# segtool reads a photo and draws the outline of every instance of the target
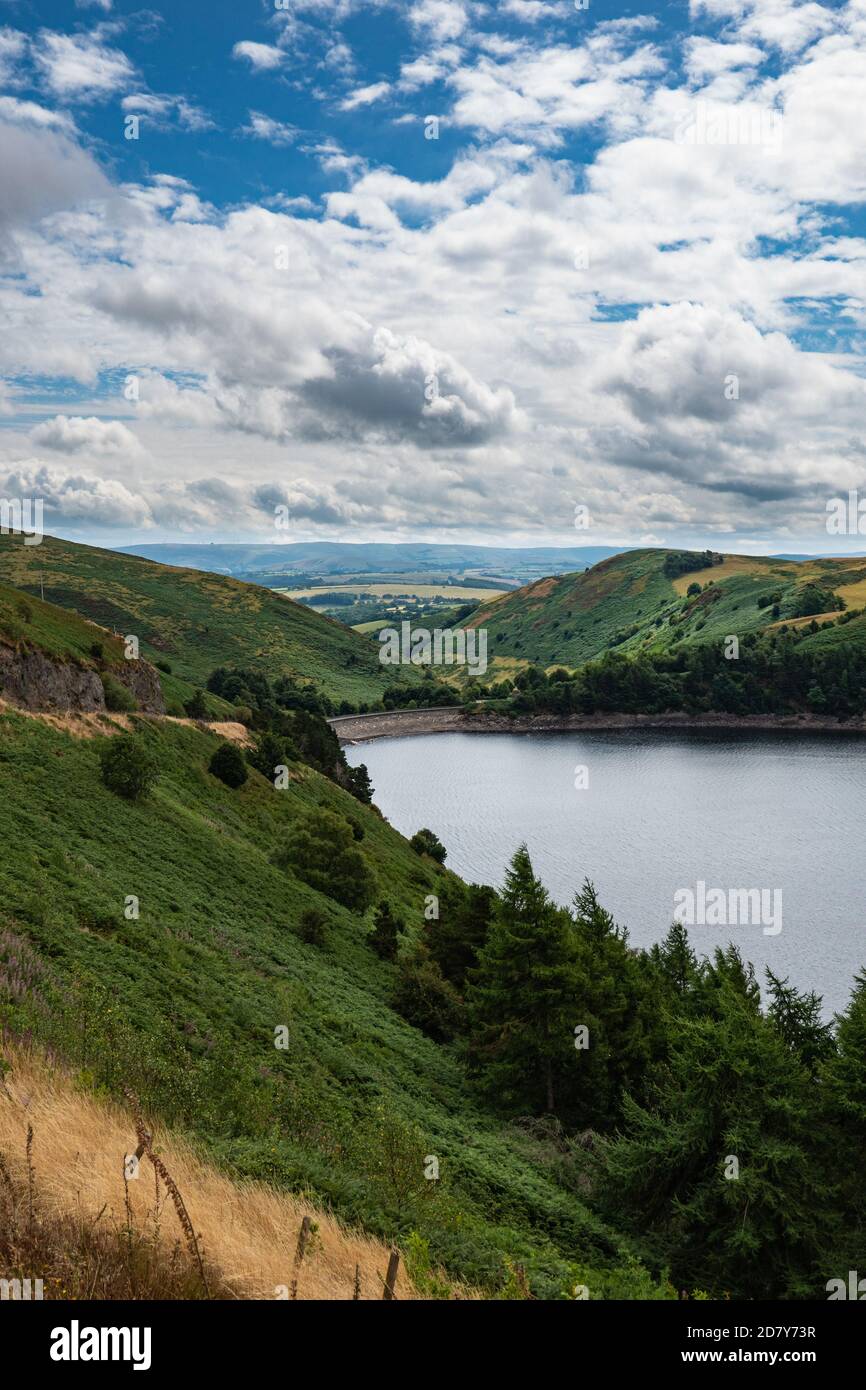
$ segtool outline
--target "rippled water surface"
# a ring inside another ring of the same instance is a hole
[[[537,871],[557,901],[567,902],[586,875],[594,881],[604,903],[629,930],[633,944],[647,946],[664,934],[672,916],[675,892],[703,880],[709,887],[782,889],[782,930],[777,936],[764,935],[761,925],[697,926],[690,931],[697,950],[708,950],[733,938],[762,973],[764,965],[823,995],[828,1012],[845,1007],[854,973],[866,967],[866,940],[863,875],[866,816],[866,740],[852,737],[706,736],[619,731],[615,733],[514,735],[444,734],[376,741],[346,748],[350,764],[367,763],[376,791],[375,801],[395,827],[408,834],[425,825],[435,831],[448,849],[448,865],[467,879],[500,884],[507,861],[522,839],[527,842]],[[589,788],[575,789],[575,768],[587,767]]]

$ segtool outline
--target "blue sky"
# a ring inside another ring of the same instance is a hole
[[[506,543],[708,544],[745,551],[866,549],[863,536],[827,537],[826,501],[866,487],[863,350],[866,312],[866,133],[866,0],[835,5],[787,0],[701,0],[658,7],[564,0],[287,0],[286,4],[176,3],[142,8],[122,0],[0,0],[0,496],[43,496],[51,531],[108,545],[143,539],[412,539]],[[289,507],[290,529],[276,532],[276,508]],[[591,525],[575,532],[575,507],[587,507]]]

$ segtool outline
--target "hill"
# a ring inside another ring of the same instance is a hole
[[[118,634],[138,636],[142,656],[150,661],[168,663],[174,676],[200,687],[217,665],[230,665],[260,670],[272,679],[282,675],[311,683],[332,701],[376,701],[397,677],[381,665],[374,646],[343,625],[275,593],[226,576],[167,566],[134,556],[45,537],[39,546],[24,546],[16,535],[0,535],[0,580],[33,597],[40,597]],[[414,681],[418,674],[410,668],[401,668],[400,680]]]
[[[153,1148],[178,1189],[193,1226],[204,1269],[205,1283],[166,1190],[142,1154],[139,1181],[122,1179],[128,1156],[137,1149],[137,1117],[128,1104],[118,1105],[88,1091],[76,1077],[38,1049],[8,1048],[0,1117],[0,1152],[9,1178],[0,1188],[0,1261],[5,1274],[38,1270],[45,1298],[118,1299],[287,1299],[295,1281],[297,1300],[380,1299],[390,1253],[387,1245],[341,1225],[330,1213],[269,1184],[236,1181],[198,1156],[188,1143],[160,1125],[151,1136]],[[419,1297],[402,1263],[396,1280],[396,1295],[401,1301]],[[303,1219],[313,1223],[301,1262],[295,1256]],[[29,1221],[31,1175],[38,1221]],[[27,1127],[32,1127],[30,1164],[27,1157]]]
[[[269,1183],[405,1249],[416,1286],[435,1288],[435,1266],[493,1293],[507,1288],[518,1263],[539,1296],[562,1297],[571,1280],[592,1275],[593,1288],[659,1292],[616,1235],[558,1180],[559,1150],[541,1135],[505,1123],[475,1099],[454,1045],[435,1041],[396,1013],[392,1001],[399,967],[370,950],[371,908],[343,906],[331,893],[334,870],[315,888],[279,858],[286,843],[328,812],[348,828],[369,873],[413,940],[419,934],[428,897],[461,890],[459,880],[396,833],[378,814],[289,752],[287,785],[279,790],[256,770],[234,791],[208,771],[221,735],[201,725],[138,715],[63,721],[7,708],[0,712],[0,885],[0,1023],[7,1037],[32,1038],[69,1063],[83,1092],[120,1099],[131,1090],[149,1117],[172,1126],[232,1179]],[[100,753],[125,730],[132,729],[160,772],[157,785],[143,800],[130,801],[109,791],[100,775]],[[71,651],[93,632],[77,617],[53,610],[33,620],[54,626],[57,647]],[[441,1167],[435,1183],[424,1176],[431,1154]],[[313,940],[304,925],[313,909],[321,925]]]
[[[148,558],[168,565],[189,567],[250,578],[376,574],[395,575],[426,572],[433,576],[474,573],[527,578],[583,568],[617,552],[615,547],[534,547],[520,548],[414,543],[375,543],[303,542],[283,544],[238,544],[154,543],[121,548],[123,552]]]
[[[799,563],[772,557],[739,556],[701,553],[645,549],[617,554],[582,573],[548,577],[481,605],[465,625],[488,630],[488,656],[494,669],[513,671],[523,665],[576,667],[613,649],[631,655],[647,650],[667,650],[677,644],[698,644],[721,640],[728,634],[744,635],[777,625],[797,625],[839,616],[832,606],[823,612],[807,599],[838,596],[852,609],[866,605],[866,561],[857,558],[811,559]],[[801,615],[804,605],[813,611]]]

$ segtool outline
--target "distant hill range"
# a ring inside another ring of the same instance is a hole
[[[578,571],[620,552],[620,548],[610,546],[510,548],[460,545],[318,542],[301,543],[241,544],[146,544],[122,548],[123,552],[170,565],[247,578],[266,584],[277,578],[283,583],[319,576],[358,576],[372,573],[394,575],[483,575],[523,582],[547,575]]]
[[[494,578],[517,586],[545,577],[584,571],[613,556],[630,552],[627,548],[611,546],[542,547],[502,547],[453,544],[324,542],[245,544],[156,543],[122,547],[119,551],[171,566],[196,569],[243,579],[268,587],[290,587],[320,578],[376,576],[427,578]],[[814,560],[814,555],[784,554],[768,558],[796,562]],[[662,548],[652,553],[666,554]]]

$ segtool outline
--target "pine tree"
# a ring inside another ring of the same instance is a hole
[[[622,1130],[612,1139],[599,1138],[592,1151],[579,1156],[580,1166],[588,1169],[601,1210],[616,1219],[619,1228],[637,1237],[651,1262],[669,1266],[676,1287],[704,1289],[712,1295],[750,1298],[816,1296],[815,1269],[823,1267],[817,1257],[832,1227],[832,1180],[817,1157],[815,1138],[815,1087],[808,1073],[774,1027],[732,983],[722,983],[714,999],[714,1016],[679,1019],[667,1066],[660,1070],[650,1106],[625,1098]]]
[[[368,938],[368,943],[381,959],[393,961],[397,955],[399,934],[403,929],[403,923],[395,916],[389,903],[382,900],[376,909],[374,916],[374,927]]]
[[[577,977],[574,932],[569,914],[556,907],[535,875],[526,845],[521,845],[511,861],[497,911],[480,952],[467,995],[470,1021],[469,1058],[485,1089],[507,1107],[556,1112],[558,1082],[567,1083],[575,1068],[574,1037]]]

